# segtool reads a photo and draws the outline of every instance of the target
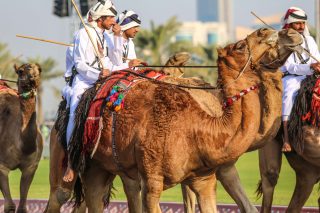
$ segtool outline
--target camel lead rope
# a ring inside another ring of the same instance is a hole
[[[112,139],[111,137],[112,145],[112,152],[113,158],[117,166],[120,171],[123,171],[123,169],[121,165],[120,164],[118,156],[117,151],[115,140],[116,124],[116,112],[112,112],[111,114],[112,118]]]

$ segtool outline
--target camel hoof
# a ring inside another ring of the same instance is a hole
[[[17,213],[27,213],[27,209],[25,208],[18,208]]]
[[[57,199],[60,205],[62,205],[66,203],[71,196],[71,191],[63,188],[58,188],[56,193]]]
[[[4,213],[15,213],[16,208],[15,204],[11,204],[4,207]]]

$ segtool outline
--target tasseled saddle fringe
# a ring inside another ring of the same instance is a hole
[[[86,91],[83,95],[76,110],[75,118],[74,123],[75,124],[73,132],[70,140],[69,147],[69,155],[71,162],[72,167],[75,171],[79,172],[83,172],[84,171],[87,154],[84,149],[83,144],[83,137],[85,125],[91,102],[94,98],[96,94],[97,91],[95,86]]]
[[[296,98],[290,117],[288,125],[289,140],[297,153],[303,153],[304,148],[304,144],[303,131],[302,127],[307,124],[307,119],[303,119],[303,116],[307,116],[311,109],[311,102],[313,93],[313,89],[317,80],[317,78],[313,75],[309,77],[308,77],[301,82],[301,87]],[[317,126],[318,124],[318,120],[316,124]]]
[[[55,128],[57,132],[57,136],[58,140],[61,144],[65,151],[67,150],[66,133],[69,117],[69,113],[70,109],[65,107],[67,106],[67,101],[63,99],[60,103],[59,105],[57,119],[54,125],[54,129]]]

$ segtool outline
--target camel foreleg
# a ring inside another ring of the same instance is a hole
[[[146,179],[142,178],[141,183],[142,195],[143,209],[142,213],[161,213],[161,210],[159,205],[160,201],[160,197],[163,190],[163,177],[159,176],[156,177],[154,176]]]
[[[181,186],[183,196],[184,212],[187,213],[195,213],[196,197],[194,193],[190,188],[188,185],[182,183]]]
[[[266,213],[271,212],[274,190],[278,180],[281,167],[282,160],[281,143],[275,140],[272,140],[259,150],[259,164],[261,179],[261,192],[263,196],[263,199],[261,208],[261,212]]]
[[[24,169],[22,169],[22,172],[20,182],[20,198],[19,205],[17,211],[17,213],[26,213],[27,211],[26,207],[27,195],[35,173],[38,166],[38,165],[28,168]]]
[[[201,178],[194,180],[189,184],[188,184],[192,191],[194,191],[196,195],[199,206],[200,212],[206,213],[207,212],[217,212],[216,201],[216,176],[214,175],[210,175],[204,178]]]
[[[246,194],[241,185],[240,178],[239,176],[234,162],[222,166],[216,171],[217,179],[220,181],[224,188],[237,204],[241,212],[245,212],[258,213],[258,212],[257,208],[253,206]]]
[[[9,169],[6,168],[1,165],[0,166],[0,188],[1,190],[5,201],[4,202],[4,212],[7,213],[15,213],[16,206],[15,205],[12,199],[9,186],[8,173],[9,175]]]

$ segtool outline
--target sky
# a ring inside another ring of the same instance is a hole
[[[52,57],[58,62],[58,68],[64,71],[65,63],[65,55],[66,47],[62,46],[35,41],[17,38],[15,34],[20,34],[69,43],[74,30],[74,22],[72,18],[58,18],[52,14],[53,6],[53,0],[0,0],[0,15],[1,13],[0,25],[1,29],[0,34],[0,43],[8,43],[8,48],[13,55],[18,56],[22,54],[23,59],[30,57],[34,58],[39,56],[43,58]],[[196,0],[113,0],[117,10],[121,12],[126,9],[133,10],[139,14],[142,20],[142,28],[149,28],[151,20],[158,24],[162,24],[168,19],[173,16],[177,16],[179,21],[196,21]],[[234,26],[252,26],[255,18],[250,14],[251,10],[261,17],[275,14],[284,13],[291,6],[298,6],[305,10],[312,26],[314,23],[314,5],[316,0],[233,0],[233,8]],[[55,99],[48,89],[45,89],[46,94],[44,102],[44,111],[49,115],[55,114],[59,101]],[[62,78],[48,84],[48,88],[53,84],[59,88],[63,88],[63,79]]]

